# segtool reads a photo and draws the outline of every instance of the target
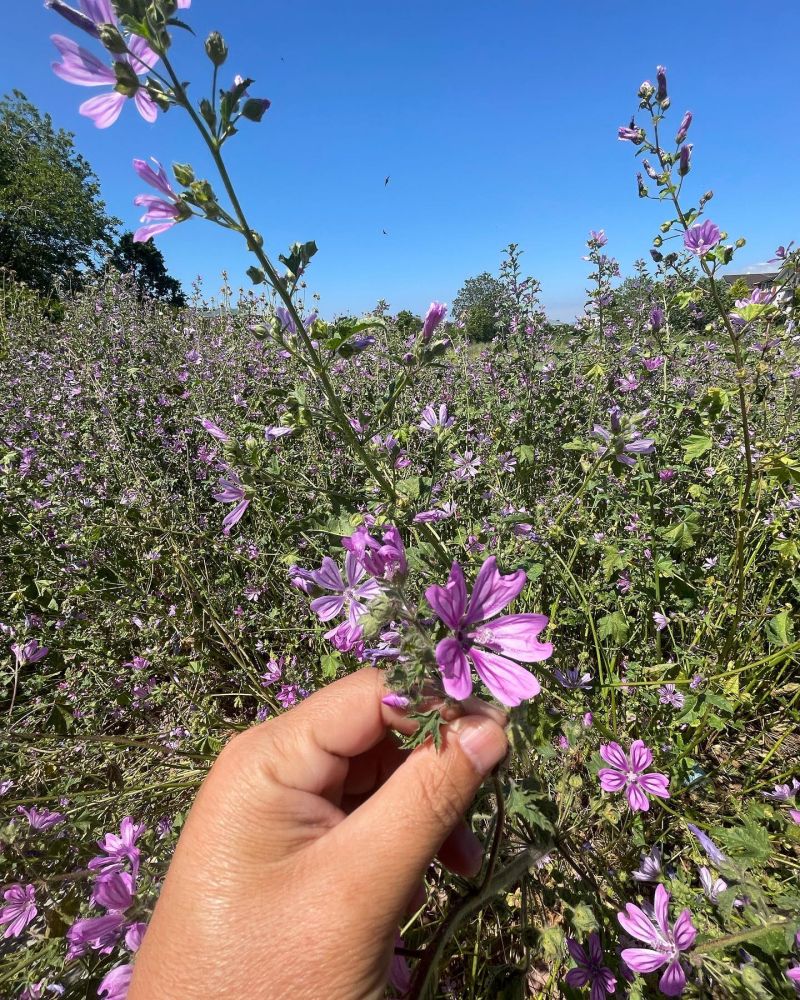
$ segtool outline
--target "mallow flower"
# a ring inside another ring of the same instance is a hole
[[[706,220],[701,224],[692,225],[684,234],[684,245],[691,252],[698,256],[702,257],[711,251],[721,240],[721,232],[718,226],[710,220]]]
[[[156,167],[155,171],[144,159],[133,159],[134,169],[140,178],[162,194],[163,198],[148,194],[137,195],[134,200],[135,205],[145,208],[145,212],[140,221],[146,224],[137,229],[134,235],[134,242],[144,242],[188,218],[191,213],[174,190],[164,168],[158,160],[151,158]]]
[[[591,984],[590,1000],[603,1000],[604,994],[615,994],[616,979],[609,968],[604,965],[604,955],[598,934],[594,932],[589,935],[587,948],[582,947],[575,939],[567,937],[566,941],[567,947],[572,958],[577,965],[566,974],[565,981],[571,987],[576,989]]]
[[[24,886],[15,882],[2,894],[6,904],[0,907],[0,926],[5,925],[3,938],[18,937],[23,931],[36,917],[38,912],[35,899],[35,887],[31,884]]]
[[[611,767],[599,769],[598,774],[602,790],[615,793],[624,789],[630,808],[635,811],[649,811],[648,795],[664,798],[670,798],[668,789],[669,781],[668,777],[662,773],[646,771],[653,759],[652,751],[640,740],[636,740],[631,745],[629,753],[625,754],[619,744],[613,742],[601,745],[599,749],[600,755]]]
[[[450,697],[460,700],[469,696],[472,690],[470,663],[474,665],[480,678],[499,701],[508,706],[515,706],[539,693],[541,689],[538,679],[518,664],[545,661],[553,652],[552,644],[538,642],[538,636],[547,626],[549,619],[542,614],[513,614],[491,620],[520,593],[526,583],[526,573],[520,570],[506,576],[500,575],[493,555],[483,563],[469,598],[462,568],[454,561],[446,586],[432,585],[425,592],[426,599],[439,618],[453,634],[441,640],[436,647],[436,657],[445,691]]]
[[[659,991],[668,996],[679,996],[686,986],[686,977],[680,961],[680,953],[693,947],[697,931],[692,923],[690,910],[684,908],[671,928],[669,922],[669,907],[670,895],[661,884],[655,890],[654,906],[646,910],[633,903],[626,904],[625,912],[618,912],[618,920],[623,929],[632,937],[645,943],[649,947],[623,949],[621,957],[631,970],[645,974],[667,966],[659,981]]]

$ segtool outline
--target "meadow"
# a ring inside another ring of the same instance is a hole
[[[641,124],[621,127],[619,138],[645,157],[643,195],[661,199],[665,223],[626,282],[601,230],[586,238],[586,313],[571,326],[549,324],[513,244],[502,263],[495,338],[483,345],[468,340],[469,319],[437,304],[415,324],[379,306],[371,317],[324,319],[311,311],[314,244],[295,245],[275,266],[221,175],[224,196],[182,164],[173,173],[136,167],[165,201],[142,202],[156,227],[211,221],[240,231],[254,255],[253,290],[224,289],[217,301],[197,294],[184,310],[141,298],[123,275],[90,281],[49,318],[37,297],[12,283],[3,285],[0,421],[0,710],[0,831],[3,889],[0,994],[11,997],[124,997],[126,978],[196,788],[231,734],[286,710],[335,678],[369,663],[383,667],[398,702],[420,720],[419,740],[437,738],[441,717],[422,700],[432,692],[455,702],[472,690],[509,708],[513,753],[476,800],[468,822],[487,845],[487,866],[473,883],[432,866],[425,901],[403,928],[391,995],[454,997],[792,997],[800,981],[800,638],[800,331],[797,327],[799,251],[780,246],[767,287],[730,286],[720,276],[742,246],[713,221],[712,198],[693,195],[687,118],[671,120],[663,69],[636,96]],[[510,610],[526,617],[524,636],[462,611],[452,623],[435,590],[463,574],[469,594],[479,573],[499,587],[498,574],[516,574]],[[242,83],[199,121],[220,158],[230,121],[261,119]],[[134,2],[118,2],[119,31],[145,36],[168,67],[162,24],[137,22]],[[147,94],[186,109],[188,98],[170,73]]]

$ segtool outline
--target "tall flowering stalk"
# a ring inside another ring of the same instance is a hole
[[[691,169],[691,148],[685,144],[692,122],[692,112],[686,112],[679,125],[672,150],[662,140],[662,124],[671,101],[666,95],[666,69],[659,65],[657,75],[658,85],[645,81],[638,90],[639,108],[650,115],[652,135],[632,121],[630,127],[620,127],[617,137],[636,146],[636,155],[651,154],[656,158],[657,166],[651,166],[647,160],[643,161],[649,179],[655,184],[657,194],[652,194],[642,176],[638,175],[639,194],[644,198],[670,199],[677,217],[662,224],[661,231],[666,234],[675,227],[682,231],[684,247],[696,260],[706,278],[720,319],[725,329],[733,351],[745,464],[745,471],[735,512],[735,537],[736,599],[734,624],[727,632],[721,656],[726,657],[735,643],[743,609],[746,571],[745,560],[746,507],[750,497],[755,475],[749,412],[750,406],[747,389],[748,376],[741,334],[723,304],[717,274],[719,266],[730,263],[736,250],[745,244],[739,239],[734,246],[723,244],[724,234],[714,222],[708,219],[700,221],[706,204],[713,198],[713,192],[709,191],[700,198],[697,207],[684,207],[680,201],[684,182]],[[655,239],[656,249],[651,251],[656,262],[665,259],[660,249],[664,241],[660,236]],[[673,254],[668,256],[674,262],[677,255]]]

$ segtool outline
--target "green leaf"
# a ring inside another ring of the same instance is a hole
[[[766,630],[767,638],[770,644],[782,647],[790,644],[793,640],[794,633],[792,620],[789,611],[784,609],[766,623]]]
[[[772,849],[767,830],[748,816],[743,821],[741,825],[723,830],[718,834],[724,849],[733,861],[743,866],[760,865],[767,861],[772,856]]]
[[[685,550],[695,545],[695,532],[697,528],[697,523],[688,517],[687,519],[675,525],[661,530],[661,534],[664,540],[671,546],[677,547],[681,550]]]
[[[606,544],[603,548],[603,555],[602,566],[604,575],[606,580],[610,579],[615,572],[623,570],[628,564],[628,559],[614,546]]]
[[[521,465],[531,465],[535,463],[536,457],[536,451],[533,445],[523,444],[514,449],[514,454]]]
[[[629,628],[627,620],[624,614],[620,609],[599,619],[598,624],[598,632],[601,639],[611,638],[616,642],[621,644],[627,639],[629,632]]]
[[[684,461],[688,463],[703,456],[713,447],[713,441],[709,436],[704,434],[692,434],[683,442],[684,454]]]
[[[404,748],[410,750],[425,743],[428,739],[432,740],[437,751],[441,748],[442,740],[441,728],[446,724],[437,709],[422,713],[409,713],[408,718],[417,723],[418,727],[417,731],[413,734],[404,738],[402,744]]]
[[[323,677],[327,680],[331,680],[335,678],[339,670],[342,666],[342,661],[339,652],[322,655],[321,660],[321,665]]]

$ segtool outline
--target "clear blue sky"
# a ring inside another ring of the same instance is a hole
[[[663,214],[658,203],[638,201],[632,147],[616,141],[616,129],[635,110],[637,85],[663,61],[668,70],[675,125],[686,107],[694,111],[692,192],[716,191],[709,215],[733,236],[744,235],[749,243],[738,259],[742,267],[766,261],[777,244],[800,235],[800,205],[795,191],[800,150],[800,107],[796,96],[800,2],[777,0],[768,11],[757,0],[676,0],[660,7],[635,0],[551,2],[547,0],[357,0],[274,4],[267,0],[195,0],[188,18],[200,38],[180,37],[173,51],[185,77],[203,94],[210,84],[201,42],[210,29],[222,30],[231,48],[224,79],[240,72],[258,80],[251,92],[274,101],[261,125],[246,124],[228,147],[231,169],[252,218],[274,256],[296,240],[316,239],[320,249],[308,281],[321,294],[323,313],[367,310],[382,296],[396,309],[423,310],[432,298],[450,302],[466,276],[497,268],[501,247],[513,240],[526,249],[525,264],[542,282],[544,300],[552,315],[567,319],[581,308],[584,285],[583,241],[589,228],[604,228],[625,272],[648,248]],[[174,109],[150,127],[128,105],[116,126],[102,132],[77,113],[78,103],[98,91],[71,86],[52,76],[50,33],[80,34],[34,0],[6,3],[2,14],[7,38],[0,67],[0,90],[21,89],[61,126],[75,132],[78,146],[100,176],[109,209],[133,229],[137,213],[130,201],[143,188],[129,165],[134,155],[193,162],[201,173],[210,171],[198,139]],[[190,222],[157,239],[169,267],[186,285],[201,274],[213,293],[226,266],[236,286],[250,262],[234,237],[205,223]]]

